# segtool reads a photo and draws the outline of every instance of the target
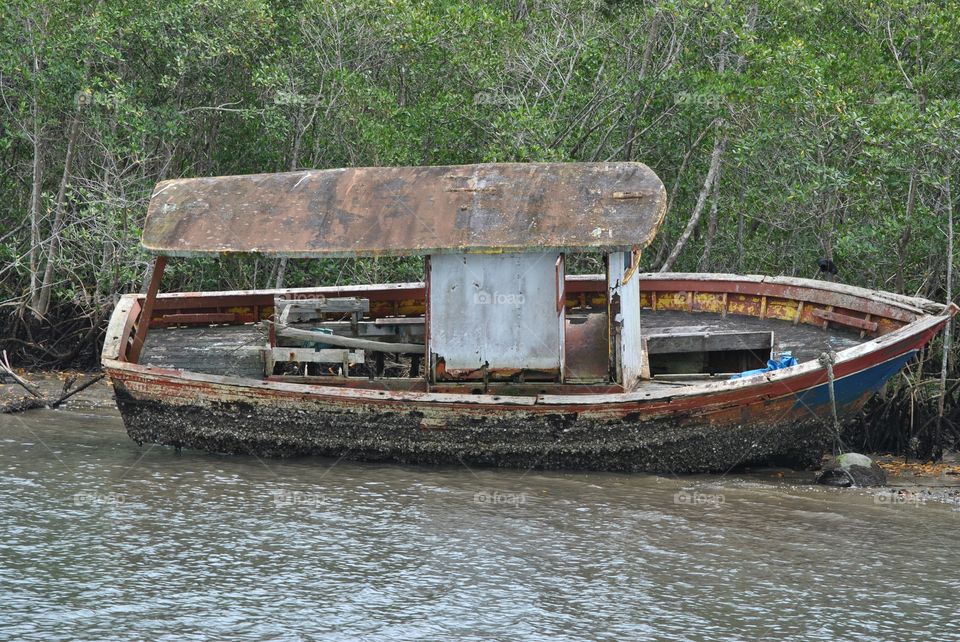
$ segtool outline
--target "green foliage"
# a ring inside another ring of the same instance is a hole
[[[821,2],[767,0],[710,2],[631,0],[614,1],[312,0],[301,2],[254,0],[107,0],[99,3],[8,0],[0,11],[0,193],[0,287],[4,301],[28,301],[31,280],[30,247],[53,235],[53,212],[72,122],[80,122],[76,157],[67,177],[62,249],[56,263],[55,300],[72,301],[87,290],[109,293],[137,288],[148,259],[136,244],[150,191],[161,178],[348,166],[525,161],[641,160],[656,169],[675,198],[660,238],[644,258],[647,267],[656,267],[682,231],[701,188],[717,132],[729,137],[716,190],[716,229],[710,238],[706,215],[674,268],[813,275],[818,256],[833,255],[845,281],[943,297],[945,190],[948,176],[956,182],[960,111],[960,6],[955,2],[837,0]],[[265,287],[277,273],[274,259],[227,259],[173,264],[167,288]],[[419,261],[290,262],[287,285],[419,279]],[[34,180],[41,187],[37,238],[32,240],[30,202]],[[588,257],[570,264],[596,270],[598,261]]]

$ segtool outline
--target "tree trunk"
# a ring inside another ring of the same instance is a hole
[[[76,141],[79,133],[80,119],[77,113],[73,119],[68,137],[66,156],[64,162],[64,167],[56,199],[54,221],[50,230],[50,238],[45,260],[43,279],[38,296],[33,306],[34,316],[39,319],[45,316],[49,307],[55,265],[59,248],[59,237],[62,230],[64,214],[66,207],[66,192],[70,177]]]
[[[685,172],[690,159],[700,143],[709,131],[712,126],[708,124],[700,133],[685,154],[682,160],[673,184],[669,197],[668,197],[664,219],[669,215],[675,202],[676,202],[682,178]],[[659,265],[663,262],[669,243],[666,234],[658,235],[658,250],[652,265]]]
[[[279,259],[276,278],[275,287],[278,289],[282,289],[284,286],[285,271],[286,271],[288,261],[287,257],[283,257]]]
[[[655,9],[647,33],[645,47],[637,80],[641,82],[646,75],[652,55],[652,51],[654,46],[659,26],[659,18],[660,14],[659,10]],[[629,123],[625,138],[626,142],[624,150],[624,160],[628,161],[632,160],[635,127],[637,118],[640,112],[640,89],[638,88],[633,100],[634,106],[633,114]]]
[[[33,120],[33,145],[32,184],[30,206],[30,237],[29,260],[30,282],[29,300],[32,307],[38,298],[39,286],[39,254],[41,242],[40,237],[41,200],[42,196],[42,148],[37,106],[34,97]]]
[[[717,137],[711,157],[710,165],[703,185],[700,191],[696,204],[684,231],[671,252],[659,270],[661,272],[666,272],[671,270],[675,261],[684,248],[697,225],[701,217],[707,198],[710,193],[717,175],[727,140],[726,134],[722,132],[723,120],[721,119],[716,122]]]
[[[906,251],[912,235],[912,223],[915,206],[917,185],[917,171],[915,165],[911,171],[907,198],[905,218],[906,218],[906,225],[897,245],[897,263],[895,281],[895,291],[899,294],[903,294],[905,289],[905,275]]]
[[[712,191],[712,198],[711,207],[708,219],[704,245],[704,250],[701,265],[701,270],[710,271],[714,271],[710,262],[710,257],[712,248],[716,235],[718,220],[718,207],[720,179],[722,172],[722,166],[717,168],[717,175],[715,179]]]
[[[945,324],[943,339],[943,349],[940,384],[940,393],[938,403],[938,413],[933,442],[934,458],[938,460],[942,459],[943,452],[941,440],[943,419],[944,420],[946,389],[949,359],[951,354],[952,332],[952,319]],[[952,288],[954,249],[953,206],[949,172],[945,184],[945,192],[947,207],[946,211],[947,215],[946,282],[946,300],[948,304],[952,302],[953,293]]]

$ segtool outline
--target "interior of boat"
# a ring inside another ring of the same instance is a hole
[[[899,329],[925,314],[916,300],[825,281],[780,277],[640,272],[640,254],[651,242],[666,213],[666,193],[660,180],[646,165],[631,163],[559,163],[338,169],[223,177],[176,179],[159,183],[149,204],[142,245],[157,257],[144,297],[125,297],[114,314],[103,352],[122,361],[253,380],[381,390],[493,395],[594,394],[630,392],[644,386],[686,386],[809,361]],[[167,258],[211,256],[224,253],[307,259],[397,256],[424,258],[423,282],[234,292],[157,294]],[[565,258],[580,252],[603,256],[604,274],[568,275]]]
[[[593,394],[625,391],[616,371],[616,330],[605,275],[565,276],[562,297],[562,364],[557,371],[517,368],[449,372],[424,347],[429,344],[428,286],[423,283],[231,292],[161,294],[156,298],[139,363],[210,374],[315,385],[378,389],[509,395],[542,394]],[[681,386],[728,378],[748,370],[764,368],[770,360],[790,356],[803,363],[897,329],[916,317],[909,309],[875,297],[867,291],[827,282],[782,278],[692,274],[639,274],[642,374],[635,386]]]

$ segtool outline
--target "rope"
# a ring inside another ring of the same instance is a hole
[[[840,426],[836,402],[835,389],[835,378],[833,366],[836,362],[836,353],[832,351],[822,353],[818,359],[819,363],[826,368],[828,379],[828,386],[836,448],[840,454],[843,454],[842,442],[840,436]]]

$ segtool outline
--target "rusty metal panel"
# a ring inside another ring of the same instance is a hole
[[[512,254],[484,255],[475,254],[431,256],[430,265],[429,337],[431,358],[439,364],[437,378],[482,378],[484,363],[489,377],[501,378],[522,370],[560,373],[562,353],[562,339],[556,303],[557,298],[554,267],[557,254]]]
[[[666,195],[658,176],[643,163],[519,163],[452,166],[330,169],[271,174],[166,180],[157,185],[150,201],[142,240],[145,248],[157,254],[187,256],[214,253],[249,252],[296,257],[344,257],[386,255],[422,255],[471,252],[534,252],[588,249],[611,251],[649,245],[665,213]]]

